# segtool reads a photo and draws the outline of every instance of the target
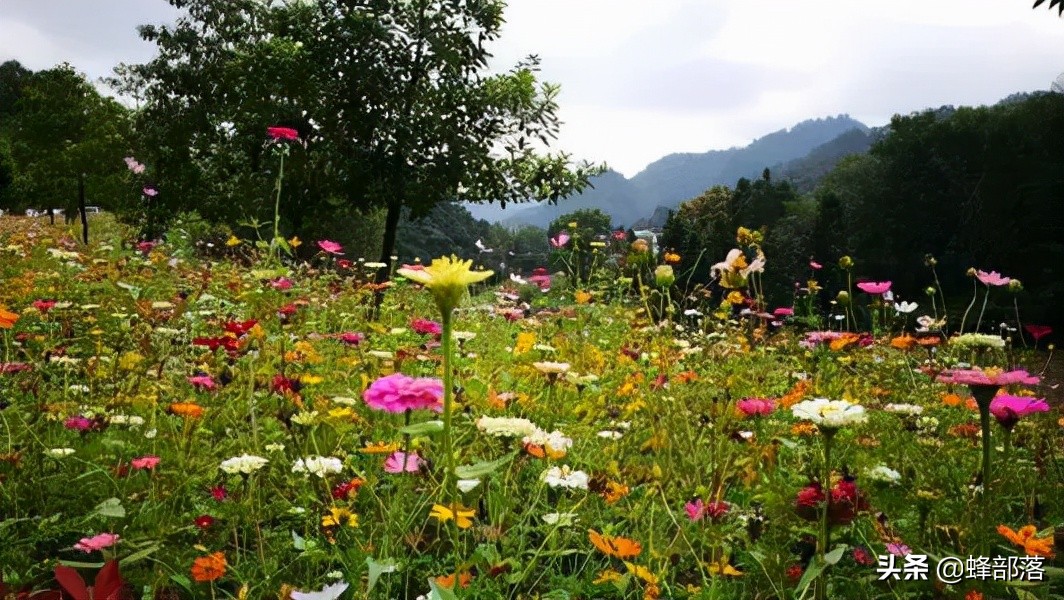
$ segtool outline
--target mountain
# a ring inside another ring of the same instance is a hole
[[[556,206],[541,204],[528,206],[513,205],[504,210],[492,205],[483,206],[469,205],[472,216],[511,225],[531,224],[544,227],[560,215],[580,209],[597,208],[612,216],[615,224],[630,227],[638,221],[647,219],[660,208],[670,209],[716,185],[734,185],[739,178],[760,176],[762,171],[806,156],[822,146],[854,131],[867,136],[869,128],[846,115],[808,120],[788,129],[782,129],[764,136],[743,147],[697,153],[670,154],[652,163],[631,179],[611,170],[593,179],[591,189],[562,201]],[[839,149],[827,149],[822,159],[826,160],[843,147],[860,147],[859,138],[840,142]]]

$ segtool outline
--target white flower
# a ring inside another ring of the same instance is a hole
[[[819,426],[835,429],[847,425],[862,423],[868,419],[863,407],[843,400],[831,400],[824,398],[815,398],[817,399],[803,401],[792,406],[792,413],[796,418],[810,421]]]
[[[919,415],[924,411],[924,407],[912,404],[892,404],[894,403],[884,406],[885,411],[899,414],[912,415]]]
[[[349,586],[349,583],[341,582],[325,586],[322,590],[310,592],[293,591],[289,594],[292,600],[337,600]]]
[[[867,471],[866,475],[869,480],[892,484],[897,483],[901,480],[901,476],[899,472],[884,465],[879,465]]]
[[[366,353],[377,358],[386,359],[390,359],[394,358],[394,353],[389,351],[371,350]]]
[[[487,434],[499,437],[519,437],[529,436],[535,433],[538,429],[530,420],[521,418],[492,417],[482,416],[475,422],[478,429]]]
[[[359,401],[354,398],[341,396],[337,396],[330,399],[335,403],[344,406],[355,406],[361,404]]]
[[[572,489],[582,489],[587,490],[589,483],[589,476],[585,472],[578,470],[575,471],[566,465],[561,467],[553,467],[546,470],[541,474],[540,479],[553,488],[562,487]]]
[[[534,362],[533,366],[542,373],[555,375],[563,373],[569,370],[570,366],[569,363],[555,362],[543,361],[545,362]]]
[[[578,514],[574,512],[568,512],[560,513],[556,512],[554,513],[547,513],[542,516],[543,521],[549,525],[557,525],[560,527],[569,526],[573,524]]]
[[[156,437],[158,432],[157,433],[157,429],[153,428],[145,432],[144,436],[148,439],[152,439]]]
[[[618,431],[612,430],[605,430],[603,431],[599,431],[597,434],[598,437],[606,439],[615,440],[620,439],[623,435],[623,433]]]
[[[918,308],[918,304],[914,302],[906,302],[904,301],[900,303],[894,303],[894,308],[898,314],[908,314],[913,312]]]
[[[317,421],[319,413],[316,411],[302,411],[290,417],[292,422],[300,425],[309,426],[315,424]]]
[[[273,443],[267,444],[264,448],[269,452],[279,452],[284,450],[285,446],[281,443]]]
[[[459,479],[456,483],[459,490],[464,493],[468,492],[477,487],[481,482],[479,479]]]
[[[229,474],[250,474],[260,469],[269,462],[267,459],[253,455],[244,454],[238,457],[234,457],[227,459],[220,464],[220,469]]]
[[[922,315],[915,320],[919,326],[917,329],[918,332],[927,332],[927,331],[940,329],[945,326],[945,319],[937,320],[928,315]]]
[[[565,452],[572,447],[574,441],[559,431],[547,432],[538,428],[531,434],[523,438],[523,444],[531,444],[545,448],[549,452]]]
[[[72,454],[76,451],[71,448],[52,448],[45,451],[48,456],[55,458],[61,458]]]
[[[310,456],[298,459],[294,464],[292,468],[292,473],[309,473],[317,476],[323,478],[330,473],[338,473],[342,471],[343,467],[342,461],[335,457]]]
[[[363,266],[369,269],[379,269],[387,267],[388,265],[384,263],[380,262],[366,262]]]

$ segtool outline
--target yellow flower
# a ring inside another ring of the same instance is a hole
[[[514,348],[514,354],[519,355],[527,352],[531,350],[535,344],[537,338],[535,332],[522,332],[518,333],[516,342]]]
[[[599,574],[599,575],[593,582],[594,585],[599,585],[618,581],[622,578],[622,574],[612,570],[605,570]]]
[[[243,241],[235,235],[231,235],[226,242],[226,246],[230,247],[234,247],[240,245]]]
[[[302,241],[297,237],[299,236],[294,236],[294,237],[288,240],[288,244],[294,249],[299,247],[302,243]]]
[[[359,525],[357,514],[353,513],[349,509],[341,507],[332,507],[327,515],[322,517],[322,527],[337,527],[342,525],[346,525],[353,528]]]
[[[584,291],[576,291],[574,295],[577,304],[585,304],[589,303],[592,297],[591,293]]]
[[[469,285],[485,280],[492,276],[493,272],[488,270],[478,271],[471,271],[472,261],[468,259],[464,261],[453,255],[449,257],[441,257],[433,260],[430,265],[419,270],[403,268],[397,270],[399,274],[410,280],[423,285],[431,291],[439,308],[444,315],[448,315],[459,304]]]
[[[430,517],[436,518],[439,522],[443,523],[453,519],[460,529],[466,529],[472,526],[473,522],[472,519],[475,515],[475,510],[457,504],[452,504],[450,508],[439,504],[435,504],[430,513]]]
[[[712,563],[706,563],[706,566],[710,575],[721,575],[738,577],[744,574],[740,571],[739,571],[729,564],[727,557],[722,557],[718,562]]]
[[[650,572],[646,567],[626,561],[623,561],[629,573],[651,585],[656,584],[658,581],[657,577]]]

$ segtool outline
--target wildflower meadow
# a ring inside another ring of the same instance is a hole
[[[814,257],[791,304],[766,305],[760,279],[774,266],[756,231],[740,229],[728,254],[713,258],[711,284],[681,290],[680,256],[610,232],[579,257],[570,231],[551,240],[559,271],[495,274],[473,257],[444,256],[394,265],[386,285],[374,278],[381,266],[349,255],[337,242],[285,240],[260,245],[232,236],[221,255],[205,257],[162,241],[143,243],[105,213],[95,217],[96,241],[81,245],[63,226],[25,217],[0,219],[0,535],[3,598],[820,598],[1056,598],[1064,587],[1055,543],[1064,510],[1061,419],[1045,369],[1052,359],[1051,328],[1017,322],[989,329],[979,310],[985,296],[1006,295],[1018,275],[972,269],[976,295],[936,288],[925,300],[894,297],[891,282],[847,278],[862,257]],[[935,566],[960,559],[966,575],[945,582]],[[279,243],[312,247],[306,260],[285,259]],[[826,291],[817,282],[831,271],[847,288]],[[915,555],[928,560],[921,578]]]

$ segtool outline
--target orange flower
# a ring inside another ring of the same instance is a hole
[[[965,600],[984,600],[983,594],[975,590],[969,590],[965,596]]]
[[[367,443],[367,445],[359,450],[361,453],[368,454],[391,454],[400,448],[399,443],[386,443],[382,441]]]
[[[1037,538],[1037,528],[1033,525],[1028,525],[1023,527],[1017,532],[1004,525],[999,525],[997,528],[998,533],[1003,536],[1015,545],[1022,547],[1027,555],[1032,556],[1040,556],[1051,559],[1054,555],[1053,551],[1054,539],[1052,534],[1046,537]]]
[[[453,589],[456,578],[455,574],[447,575],[436,577],[436,583],[442,587],[448,589]],[[459,584],[462,588],[466,588],[471,584],[472,576],[468,571],[462,571],[457,577]]]
[[[697,381],[699,378],[697,373],[693,371],[685,371],[675,375],[674,380],[679,384]]]
[[[918,343],[917,339],[906,333],[904,335],[893,338],[890,343],[892,347],[899,349],[906,350],[910,349]]]
[[[208,556],[196,558],[191,569],[191,574],[194,581],[201,582],[208,582],[216,580],[222,577],[226,573],[227,562],[223,552],[216,552]]]
[[[852,333],[844,333],[842,336],[830,342],[829,346],[832,351],[840,351],[857,342],[861,338],[857,335]]]
[[[589,303],[592,297],[591,293],[584,291],[576,291],[574,295],[575,300],[577,304],[585,304]]]
[[[807,394],[811,386],[811,382],[805,378],[796,382],[792,389],[780,398],[780,403],[783,408],[789,408],[794,404],[803,399]]]
[[[942,401],[945,405],[953,407],[960,406],[964,401],[959,394],[952,393],[946,393],[941,396]]]
[[[808,422],[799,422],[792,426],[791,431],[792,435],[801,436],[813,436],[817,431],[816,426]]]
[[[681,260],[681,256],[677,253],[673,252],[666,252],[663,257],[666,264],[673,265],[679,264]]]
[[[0,304],[0,329],[11,329],[19,318],[18,314],[10,312]]]
[[[173,415],[189,419],[197,419],[203,416],[205,409],[201,406],[195,403],[187,402],[176,402],[169,405],[167,412]]]
[[[637,556],[641,553],[642,548],[640,543],[634,540],[622,537],[609,536],[601,534],[594,530],[589,530],[589,539],[594,546],[601,552],[609,556],[613,556],[622,559],[631,558]]]
[[[627,495],[630,491],[629,487],[619,482],[611,481],[607,481],[600,493],[608,505],[609,504],[613,504],[617,502]]]

